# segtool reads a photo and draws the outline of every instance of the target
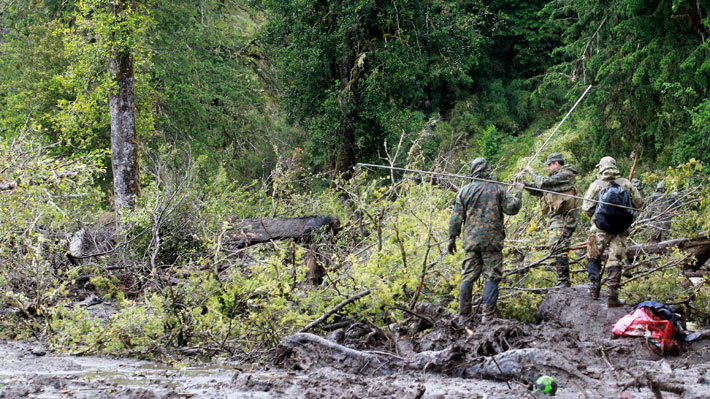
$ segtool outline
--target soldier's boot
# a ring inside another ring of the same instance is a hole
[[[623,306],[624,302],[625,301],[619,300],[618,296],[621,278],[621,267],[617,266],[608,268],[608,280],[607,287],[608,285],[607,308]]]
[[[485,283],[482,301],[483,302],[482,313],[482,317],[481,322],[486,323],[491,321],[497,317],[497,302],[499,293],[498,282],[490,280]]]
[[[498,310],[496,305],[489,305],[483,304],[482,309],[481,324],[485,324],[490,323],[497,317]]]
[[[570,280],[569,267],[569,261],[568,257],[564,256],[555,256],[556,263],[555,267],[557,276],[557,282],[555,286],[559,288],[571,286]]]
[[[587,268],[590,285],[588,291],[589,296],[595,299],[599,299],[600,287],[601,259],[592,258],[588,258]]]
[[[459,315],[466,317],[471,315],[472,307],[472,295],[473,281],[466,280],[462,280],[460,285],[459,296]]]

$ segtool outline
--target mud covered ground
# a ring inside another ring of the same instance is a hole
[[[371,377],[351,374],[329,367],[317,368],[308,372],[290,372],[278,369],[246,372],[234,370],[239,366],[225,363],[186,367],[170,367],[154,363],[123,359],[117,360],[92,357],[81,357],[44,354],[41,348],[17,342],[0,343],[0,356],[3,360],[0,376],[0,398],[134,398],[138,399],[159,398],[331,398],[345,397],[352,398],[385,397],[396,398],[452,398],[513,397],[524,389],[520,384],[513,384],[512,390],[504,383],[455,378],[429,373],[399,373],[387,376]]]
[[[542,374],[552,375],[559,384],[557,398],[710,398],[710,341],[705,339],[683,344],[676,352],[662,356],[650,351],[644,338],[611,338],[611,325],[632,308],[607,309],[603,301],[588,300],[581,286],[548,294],[540,308],[541,324],[531,326],[503,319],[482,326],[476,316],[465,321],[436,305],[420,304],[405,323],[379,328],[372,326],[353,326],[332,332],[326,338],[308,334],[298,334],[287,339],[275,353],[273,367],[257,369],[228,362],[177,367],[133,360],[67,356],[47,353],[43,348],[15,342],[0,343],[0,397],[5,398],[287,398],[373,397],[406,398],[529,398],[544,397],[530,390],[529,379]]]

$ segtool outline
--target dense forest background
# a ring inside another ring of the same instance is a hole
[[[110,352],[145,352],[199,342],[216,351],[236,341],[245,352],[277,342],[273,327],[296,328],[356,291],[373,289],[372,302],[353,310],[385,323],[396,305],[424,299],[449,303],[456,291],[460,256],[442,258],[452,187],[462,184],[356,168],[362,162],[459,173],[478,155],[491,161],[497,178],[508,181],[517,173],[590,84],[592,89],[533,165],[541,171],[545,154],[559,150],[580,170],[580,192],[594,179],[594,166],[602,156],[614,156],[626,175],[638,154],[637,175],[648,195],[663,180],[670,190],[685,192],[675,234],[696,234],[710,226],[707,174],[710,163],[710,3],[706,1],[665,0],[657,1],[360,0],[344,1],[304,0],[1,0],[0,7],[0,181],[2,185],[1,304],[18,312],[2,322],[5,336],[51,337],[57,345]],[[117,244],[70,265],[66,262],[66,237],[90,225],[99,238],[117,206],[115,135],[111,127],[117,92],[124,87],[135,113],[134,128],[125,143],[136,152],[128,165],[134,179]],[[329,213],[343,224],[337,243],[326,237],[309,244],[274,244],[255,253],[227,248],[230,218],[297,216]],[[527,197],[523,212],[508,225],[515,265],[543,253],[514,247],[544,242],[534,201]],[[87,294],[76,287],[99,292],[120,308],[101,333],[94,326],[107,324],[70,305]],[[504,314],[529,321],[537,300],[532,291],[514,291],[503,299]],[[308,261],[323,263],[332,274],[324,288],[302,290]],[[674,259],[662,284],[652,285],[664,295],[680,295],[673,281],[683,263]],[[549,271],[540,271],[508,283],[513,286],[536,285]],[[635,279],[639,293],[653,286]],[[640,238],[649,224],[638,223]],[[576,239],[583,241],[584,228],[578,229]],[[701,291],[692,300],[705,300]]]
[[[588,170],[603,154],[626,160],[631,152],[639,153],[642,166],[663,167],[697,159],[707,166],[710,118],[707,4],[700,1],[521,2],[503,1],[350,1],[124,1],[128,17],[119,25],[106,12],[109,2],[94,0],[72,2],[5,0],[0,8],[0,132],[6,141],[27,132],[53,145],[54,154],[73,155],[110,150],[108,95],[111,85],[106,48],[118,42],[134,57],[137,137],[143,152],[166,146],[190,146],[192,158],[205,157],[212,171],[223,168],[230,178],[246,180],[268,176],[280,160],[297,158],[299,166],[312,173],[348,173],[356,162],[379,162],[403,135],[404,151],[426,131],[421,143],[428,163],[446,154],[455,170],[460,162],[482,154],[498,162],[501,170],[509,169],[518,155],[525,154],[534,138],[557,122],[588,84],[595,86],[566,129],[577,136],[566,145],[576,163]]]

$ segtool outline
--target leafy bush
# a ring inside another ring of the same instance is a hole
[[[71,267],[65,255],[67,248],[66,233],[76,230],[76,220],[98,212],[101,194],[92,184],[101,167],[101,153],[95,153],[87,156],[70,158],[55,157],[48,154],[48,149],[27,135],[22,135],[10,141],[3,141],[0,145],[0,168],[3,172],[3,191],[1,191],[3,217],[0,223],[0,276],[1,289],[0,304],[13,306],[21,316],[31,320],[35,316],[45,316],[50,313],[49,308],[66,298],[71,280]],[[30,330],[44,331],[42,324],[29,323]],[[16,334],[16,328],[7,328],[8,334]],[[8,318],[8,324],[12,324],[14,319]]]
[[[131,228],[119,254],[108,254],[75,266],[51,259],[65,241],[51,236],[46,228],[72,228],[69,218],[53,214],[41,230],[35,221],[56,210],[52,205],[28,207],[29,195],[48,195],[38,187],[67,196],[65,214],[83,214],[89,221],[102,211],[73,197],[85,188],[73,184],[61,189],[36,183],[6,194],[7,206],[19,211],[2,229],[16,234],[2,242],[3,257],[20,250],[0,276],[3,289],[2,304],[14,316],[2,321],[6,337],[46,337],[56,348],[81,353],[98,353],[147,357],[184,353],[210,355],[222,352],[252,360],[342,301],[368,288],[371,293],[341,310],[326,322],[351,318],[382,324],[398,322],[415,302],[438,303],[456,312],[463,250],[452,256],[444,253],[451,205],[456,194],[447,188],[452,183],[460,187],[468,181],[447,182],[415,174],[396,174],[389,178],[373,178],[364,170],[349,181],[338,180],[318,193],[307,189],[321,182],[321,176],[309,178],[283,159],[267,181],[244,185],[229,178],[224,169],[212,170],[198,159],[193,163],[182,150],[166,147],[146,162],[147,179],[136,210],[125,218]],[[505,273],[499,303],[503,316],[534,323],[536,309],[546,290],[555,283],[555,274],[544,246],[547,235],[537,200],[525,194],[521,212],[506,221]],[[225,237],[230,232],[229,218],[314,215],[327,214],[339,217],[342,227],[335,240],[327,233],[314,235],[310,242],[284,241],[240,249],[225,246]],[[627,270],[623,296],[632,301],[644,300],[649,292],[657,300],[670,301],[684,295],[677,254]],[[700,162],[692,161],[661,174],[645,173],[642,179],[650,184],[664,179],[669,189],[692,193],[690,212],[677,216],[673,223],[696,231],[707,226],[708,195]],[[71,297],[82,289],[99,293],[116,311],[100,319]],[[309,256],[321,263],[325,271],[323,283],[315,288],[307,278]],[[584,260],[571,253],[573,284],[585,283]],[[695,315],[705,314],[706,289],[701,285],[690,302]],[[585,217],[573,237],[574,244],[586,240],[589,222]],[[426,149],[415,143],[408,158],[424,163]],[[557,146],[574,141],[580,136],[573,134],[558,138]],[[473,288],[476,301],[482,296],[483,281]],[[593,179],[592,173],[580,176],[580,187]],[[671,266],[655,271],[662,261]]]

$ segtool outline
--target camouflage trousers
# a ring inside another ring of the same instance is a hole
[[[548,246],[550,249],[552,256],[562,256],[568,253],[571,242],[571,238],[577,226],[576,212],[571,212],[565,215],[554,215],[550,217],[547,225],[548,233]]]
[[[503,256],[502,251],[466,251],[462,271],[462,281],[468,281],[475,282],[482,274],[485,281],[492,281],[499,282],[502,278],[502,274]]]
[[[587,245],[588,257],[601,260],[605,250],[608,249],[608,254],[607,267],[609,268],[617,266],[621,267],[623,265],[627,250],[627,234],[612,234],[597,229],[593,229],[593,234],[587,239]]]

